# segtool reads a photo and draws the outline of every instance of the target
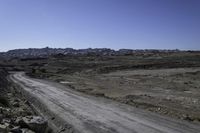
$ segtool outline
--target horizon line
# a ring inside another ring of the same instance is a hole
[[[4,53],[14,50],[18,50],[33,49],[43,49],[47,48],[52,49],[72,49],[76,50],[91,49],[108,49],[112,50],[117,51],[124,49],[129,50],[170,50],[168,51],[172,50],[171,51],[175,50],[180,51],[200,51],[200,49],[196,50],[198,49],[181,49],[177,48],[173,49],[169,48],[170,49],[164,48],[160,49],[162,48],[135,48],[137,49],[131,48],[121,48],[117,49],[106,47],[94,47],[80,48],[64,47],[51,47],[47,46],[45,47],[38,47],[22,48],[18,48],[10,49],[3,51],[0,50],[1,54],[2,53],[6,52]]]

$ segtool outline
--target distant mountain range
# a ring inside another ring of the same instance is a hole
[[[105,48],[97,48],[91,49],[93,48],[83,49],[64,48],[51,48],[47,47],[45,48],[35,48],[23,49],[19,49],[11,50],[7,52],[1,52],[0,55],[1,58],[16,58],[14,57],[22,58],[41,57],[48,57],[54,55],[94,55],[98,56],[99,55],[103,56],[110,55],[129,55],[134,54],[149,53],[153,53],[151,54],[163,52],[167,53],[176,52],[180,52],[180,50],[160,50],[152,49],[142,50],[124,49],[116,50]]]

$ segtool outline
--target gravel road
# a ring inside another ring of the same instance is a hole
[[[191,123],[184,121],[176,120],[158,115],[150,112],[145,111],[126,105],[109,100],[104,98],[89,96],[72,90],[66,87],[59,84],[43,80],[34,79],[27,76],[21,72],[11,74],[11,80],[21,86],[25,91],[30,92],[30,94],[47,107],[49,111],[53,112],[55,115],[55,117],[59,117],[64,122],[70,125],[72,125],[74,132],[81,133],[200,133],[200,125]]]

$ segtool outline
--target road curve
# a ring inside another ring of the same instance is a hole
[[[25,76],[24,73],[19,72],[11,75],[11,80],[19,85],[26,91],[30,92],[32,96],[36,98],[48,107],[48,109],[52,112],[58,117],[63,119],[67,123],[74,126],[75,132],[82,133],[200,133],[200,125],[194,124],[188,122],[177,120],[172,119],[165,117],[152,113],[145,111],[109,100],[86,95],[78,92],[73,91],[63,86],[56,83],[51,82],[42,80],[35,79]]]

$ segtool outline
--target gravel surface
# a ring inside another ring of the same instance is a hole
[[[49,82],[42,80],[33,79],[26,76],[22,73],[16,73],[11,75],[11,79],[16,83],[20,85],[24,90],[28,92],[40,102],[46,106],[48,110],[49,110],[55,114],[55,117],[59,117],[62,121],[71,126],[70,130],[75,130],[72,132],[91,133],[200,133],[200,125],[194,124],[187,122],[173,119],[148,112],[126,105],[122,104],[109,100],[103,98],[90,96],[77,92],[68,89],[61,85],[55,83]],[[65,130],[62,131],[65,132]]]

